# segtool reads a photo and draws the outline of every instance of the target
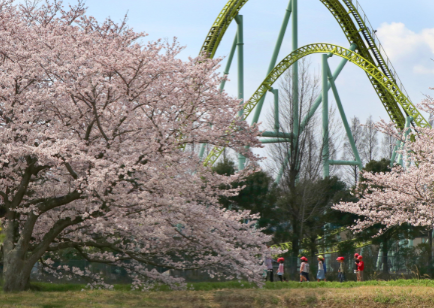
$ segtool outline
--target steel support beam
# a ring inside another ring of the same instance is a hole
[[[293,126],[292,130],[297,143],[298,138],[299,134],[299,94],[298,71],[298,61],[292,65],[292,106]],[[292,0],[292,52],[296,51],[298,48],[298,0]]]
[[[310,119],[312,118],[322,101],[322,94],[320,94],[318,98],[317,98],[309,111],[309,112],[303,120],[300,126],[300,132],[298,133],[302,133],[306,127]],[[338,77],[347,63],[349,61],[346,59],[342,59],[342,60],[339,64],[334,72],[333,77],[333,81],[335,81]],[[284,172],[285,165],[282,165],[282,166],[275,181],[276,184],[279,184]],[[349,50],[353,51],[357,48],[357,44],[352,44],[349,49]],[[328,91],[331,87],[331,85],[332,84],[328,83],[327,87]],[[290,161],[289,160],[289,154],[288,153],[288,158],[284,161],[286,162]]]
[[[300,131],[303,131],[307,124],[314,114],[318,108],[322,101],[322,94],[320,94],[313,104],[308,114],[303,120],[300,126]],[[335,71],[333,75],[333,81],[335,81],[338,77],[348,61],[347,59],[343,59],[338,66]],[[357,48],[357,44],[352,44],[349,49],[353,51]],[[328,84],[328,91],[331,87],[330,83]]]
[[[293,144],[297,144],[300,132],[299,123],[299,100],[298,69],[298,62],[295,62],[292,66],[292,112],[293,124],[292,131],[294,137]],[[292,51],[296,51],[298,48],[298,0],[292,0],[290,4],[292,13]],[[288,164],[291,154],[289,151],[284,161],[284,164],[281,168],[276,179],[276,183],[279,183],[283,175],[284,167]],[[294,148],[290,150],[295,150]]]
[[[231,66],[235,52],[237,47],[238,41],[238,33],[237,33],[234,38],[234,39],[229,56],[228,57],[228,58],[224,72],[224,78],[221,83],[220,86],[220,91],[222,92],[224,90],[227,78],[227,77],[229,74]]]
[[[358,161],[351,161],[335,160],[329,160],[329,165],[354,165],[359,166],[360,164],[360,162]]]
[[[275,132],[266,131],[262,133],[261,137],[282,138],[293,138],[293,134],[291,133],[287,133],[279,132],[277,133]]]
[[[337,88],[333,79],[330,68],[327,63],[327,66],[328,80],[332,88],[333,93],[336,101],[341,118],[349,141],[353,152],[355,157],[355,162],[357,162],[356,166],[357,165],[359,166],[360,170],[363,169],[363,165],[358,152],[350,127],[347,120],[345,112],[338,93]],[[352,163],[348,163],[348,165],[354,165],[354,162],[350,162]],[[332,164],[331,161],[330,164]]]
[[[266,144],[281,143],[290,142],[290,139],[286,138],[279,138],[275,139],[273,138],[271,139],[260,139],[260,142],[264,144]]]
[[[399,140],[395,142],[397,143],[396,144],[392,153],[392,156],[390,162],[390,167],[393,167],[394,163],[396,159],[397,152],[401,145],[401,141]]]
[[[279,93],[278,89],[272,89],[271,92],[273,93],[274,97],[274,131],[276,134],[278,133],[280,128],[279,113]]]
[[[408,137],[411,131],[410,127],[412,120],[413,122],[413,117],[409,116],[407,116],[406,119],[404,133],[404,141],[402,142],[400,142],[400,147],[398,148],[402,151],[404,147]],[[399,153],[397,160],[399,165],[400,164],[403,168],[404,167],[403,162],[403,152]]]
[[[273,70],[276,64],[277,60],[277,58],[281,49],[282,44],[288,25],[292,10],[292,1],[290,0],[288,4],[282,24],[272,56],[267,72],[267,75]],[[258,122],[266,96],[265,94],[258,103],[258,105],[256,106],[254,115],[252,121],[252,125]]]
[[[322,54],[322,102],[322,138],[323,142],[322,149],[323,174],[323,178],[329,177],[329,134],[328,125],[329,127],[329,119],[328,114],[329,110],[328,103],[328,65],[327,61],[329,56],[326,54]]]
[[[237,40],[238,72],[238,99],[240,99],[242,104],[244,104],[244,56],[243,25],[243,16],[238,14],[235,18],[237,25]],[[244,170],[246,158],[242,154],[238,154],[238,170]],[[243,113],[243,109],[239,113],[240,118]]]

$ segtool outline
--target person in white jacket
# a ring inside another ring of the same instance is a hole
[[[301,259],[302,262],[300,266],[300,282],[306,281],[309,282],[309,265],[308,260],[307,258],[303,256]]]

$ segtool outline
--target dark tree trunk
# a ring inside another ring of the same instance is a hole
[[[299,276],[297,269],[298,263],[298,253],[300,248],[299,245],[299,241],[298,239],[294,239],[291,243],[292,243],[291,266],[291,278],[298,280]]]
[[[5,231],[5,238],[3,246],[3,288],[5,292],[17,292],[27,290],[30,286],[30,275],[33,265],[26,259],[27,253],[27,246],[18,240],[17,242],[18,232],[17,223],[14,222],[15,214],[11,212],[9,216],[11,222],[5,224],[4,233]]]
[[[384,274],[388,274],[389,273],[388,258],[388,240],[386,237],[383,239],[383,243],[382,250],[383,254],[382,258],[383,264],[383,272]]]
[[[428,257],[429,263],[432,264],[433,254],[432,256],[433,244],[433,230],[431,230],[433,229],[429,230],[428,235],[429,250]]]
[[[310,260],[312,277],[315,278],[317,273],[318,268],[318,264],[317,259],[315,254],[317,253],[316,237],[310,239]],[[322,261],[325,262],[325,261],[326,260]]]
[[[7,255],[4,256],[3,271],[3,281],[4,279],[3,290],[6,292],[16,292],[28,290],[30,286],[30,275],[32,266],[23,260],[16,252],[12,251]]]
[[[432,279],[434,273],[433,266],[433,238],[432,240],[433,235],[433,231],[431,228],[428,233],[428,241],[429,245],[428,258],[428,263],[429,273]]]
[[[298,260],[298,256],[300,248],[300,243],[302,236],[303,221],[300,221],[299,210],[297,210],[296,189],[296,177],[297,173],[291,168],[289,175],[289,179],[288,184],[290,193],[289,202],[289,210],[292,210],[291,217],[291,222],[292,234],[291,238],[292,250],[290,265],[290,279],[293,278],[297,280],[299,279],[299,274],[297,270]]]

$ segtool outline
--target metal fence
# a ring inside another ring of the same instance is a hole
[[[74,267],[83,271],[85,270],[89,271],[93,274],[96,274],[103,278],[106,283],[113,284],[131,283],[131,280],[124,269],[120,267],[108,264],[95,263],[91,263],[85,260],[67,260],[69,261],[56,262],[51,266],[54,268],[61,268],[65,266],[70,268]],[[65,273],[61,279],[53,275],[48,272],[44,271],[40,263],[37,263],[33,268],[31,274],[31,280],[34,281],[53,282],[60,283],[87,283],[86,278],[81,278],[80,276],[72,275]]]
[[[69,261],[56,262],[51,266],[54,268],[62,268],[64,265],[70,268],[74,267],[83,271],[88,269],[92,274],[96,274],[100,277],[103,278],[105,283],[112,284],[127,284],[133,281],[124,268],[108,264],[92,263],[85,260],[67,260]],[[77,276],[65,274],[61,279],[53,275],[48,272],[44,271],[40,263],[36,263],[32,270],[31,277],[31,281],[53,282],[58,283],[86,283],[90,281],[88,279]],[[164,275],[168,275],[176,277],[182,277],[188,282],[200,282],[219,281],[215,278],[212,278],[205,272],[198,270],[191,271],[171,270],[161,267],[157,267],[156,270]],[[154,267],[150,267],[151,270]]]
[[[365,280],[379,280],[421,278],[434,278],[433,271],[434,266],[430,260],[428,252],[419,249],[398,247],[397,249],[391,249],[388,253],[387,258],[382,254],[381,247],[372,245],[364,248],[358,252],[363,255],[363,260],[365,264],[364,277]],[[53,265],[56,267],[66,265],[70,267],[76,267],[82,270],[88,268],[91,272],[100,276],[108,283],[113,284],[131,283],[131,279],[123,268],[106,264],[90,263],[85,260],[69,260],[62,262],[58,262]],[[347,280],[356,280],[354,260],[353,254],[348,254],[341,255],[335,253],[324,256],[327,270],[326,278],[330,281],[338,281],[337,274],[339,263],[335,260],[340,256],[345,257],[345,275]],[[218,281],[200,270],[190,271],[178,271],[168,270],[164,268],[157,268],[157,271],[166,275],[185,278],[187,282],[205,282]],[[31,278],[33,281],[62,282],[84,283],[86,281],[77,277],[58,279],[51,275],[43,272],[39,263],[33,269]],[[300,262],[299,258],[289,257],[285,257],[285,280],[299,280]],[[318,261],[307,255],[310,266],[310,280],[316,280]],[[275,280],[278,280],[277,275],[277,270],[278,264],[274,262],[274,274]]]

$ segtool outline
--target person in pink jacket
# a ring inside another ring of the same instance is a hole
[[[286,281],[284,277],[284,259],[285,258],[281,257],[277,259],[277,261],[279,264],[278,270],[277,274],[281,282]]]

